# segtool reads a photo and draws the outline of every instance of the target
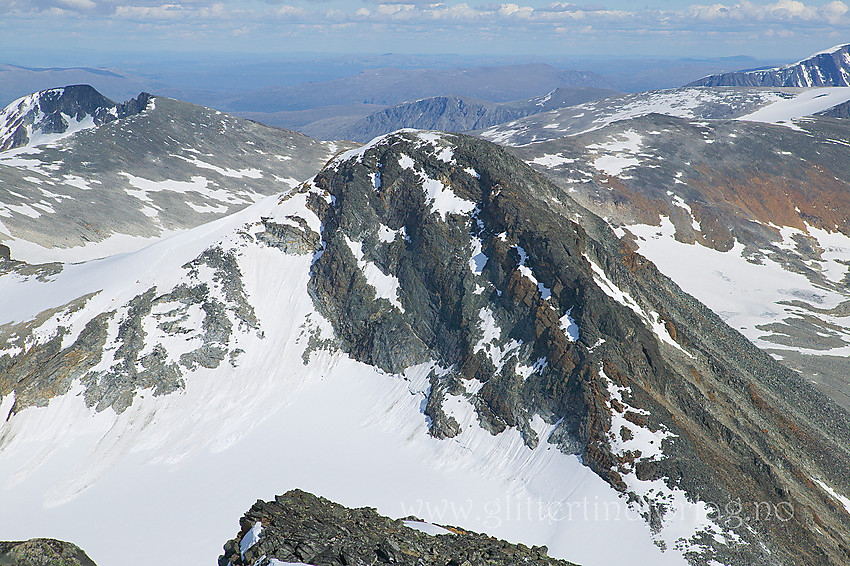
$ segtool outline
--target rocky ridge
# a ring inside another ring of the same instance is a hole
[[[831,470],[843,469],[846,461],[834,454],[837,439],[848,437],[848,415],[722,323],[717,316],[685,294],[611,234],[605,223],[572,201],[568,194],[511,160],[495,148],[460,136],[433,140],[433,158],[423,158],[428,138],[413,134],[384,138],[361,151],[362,157],[334,162],[312,182],[332,194],[335,205],[322,214],[325,248],[314,266],[311,289],[320,311],[331,321],[344,348],[356,358],[392,372],[437,354],[445,371],[435,373],[442,391],[469,397],[482,426],[496,435],[510,426],[520,430],[530,447],[541,441],[528,426],[532,414],[560,425],[547,440],[565,451],[578,453],[589,467],[645,508],[647,521],[662,528],[666,504],[639,494],[641,482],[661,479],[699,499],[724,505],[738,497],[750,501],[775,501],[776,489],[822,519],[830,506],[821,507],[797,474],[808,477],[810,462],[829,458]],[[803,545],[807,557],[799,557],[800,547],[788,537],[789,523],[778,530],[764,524],[749,527],[764,534],[773,555],[784,555],[792,563],[842,563],[847,549],[836,539]],[[362,242],[360,253],[398,278],[398,308],[380,300],[363,303],[349,241]],[[640,428],[661,433],[663,456],[618,449],[618,434],[625,443],[639,430],[611,430],[618,413]],[[437,213],[419,191],[437,179],[467,204],[463,216]],[[701,540],[721,560],[767,560],[755,544],[719,545]],[[797,455],[781,463],[763,456],[765,430],[770,430],[770,445]],[[457,249],[481,250],[487,259],[479,274]],[[451,419],[432,419],[434,436],[452,434]],[[374,231],[377,225],[408,236],[383,243]],[[495,339],[478,333],[490,316],[501,330]],[[573,341],[563,321],[572,319],[580,330],[578,341]],[[796,536],[821,538],[820,532],[808,534],[801,516]],[[836,534],[849,517],[834,515]],[[787,475],[773,466],[798,471]],[[752,532],[738,531],[743,542]]]
[[[706,86],[713,87],[719,86],[792,87],[817,87],[824,86],[843,87],[850,86],[850,44],[836,46],[793,64],[774,68],[732,72],[708,76],[691,83],[686,86]]]
[[[572,566],[570,562],[549,558],[545,547],[527,547],[454,527],[443,528],[411,518],[407,520],[391,519],[380,515],[372,508],[350,509],[300,490],[292,490],[268,502],[257,501],[240,521],[241,530],[237,538],[228,541],[218,562],[220,566],[263,566],[283,562],[323,565],[382,564],[397,564],[407,566],[509,566],[520,563],[535,566]],[[442,534],[429,534],[424,529]]]

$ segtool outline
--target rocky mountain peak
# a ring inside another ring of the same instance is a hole
[[[493,145],[462,136],[409,132],[384,137],[331,163],[312,183],[329,194],[332,205],[317,210],[324,227],[321,253],[313,265],[310,290],[319,311],[332,323],[342,348],[354,358],[391,372],[436,359],[426,408],[432,436],[444,438],[461,434],[462,406],[474,411],[480,426],[496,435],[515,427],[530,449],[545,441],[566,452],[580,454],[584,463],[639,505],[647,521],[662,533],[675,499],[696,497],[721,507],[740,495],[738,485],[747,485],[748,497],[772,498],[778,480],[784,493],[809,500],[807,483],[761,475],[748,464],[732,473],[726,451],[733,450],[737,461],[761,460],[762,435],[730,422],[723,397],[760,430],[774,430],[776,442],[799,454],[783,464],[802,471],[813,454],[777,416],[794,409],[796,422],[813,431],[823,426],[822,407],[828,407],[840,425],[822,439],[848,436],[847,420],[837,407],[757,349],[656,271],[655,267],[616,238],[602,220],[580,207],[565,193]],[[764,559],[758,545],[718,545],[709,541],[714,523],[692,535],[720,558],[743,552],[756,561]],[[799,552],[783,525],[781,533],[763,524],[756,527],[775,550],[790,557]],[[836,542],[811,542],[819,549],[805,559],[828,563]],[[736,440],[705,443],[701,438],[717,435],[723,429]],[[645,486],[660,479],[664,496],[648,496]],[[796,402],[777,413],[766,407],[786,404],[790,391]],[[638,447],[632,439],[649,435],[655,439]],[[541,422],[552,426],[544,437],[539,432]],[[829,467],[845,468],[847,464],[835,459]],[[725,469],[723,483],[713,473]],[[736,534],[746,540],[753,530]]]
[[[49,142],[79,130],[99,126],[105,123],[142,112],[147,106],[152,97],[147,93],[142,93],[136,98],[119,104],[105,97],[89,85],[72,85],[65,87],[46,90],[18,99],[7,106],[0,114],[0,151]]]

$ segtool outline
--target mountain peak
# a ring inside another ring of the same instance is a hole
[[[689,84],[688,86],[753,86],[810,87],[833,86],[850,86],[850,44],[842,44],[814,54],[796,63],[780,67],[748,71],[740,71],[711,75]]]
[[[17,99],[0,112],[0,151],[15,149],[52,142],[72,134],[77,131],[98,126],[114,120],[139,113],[145,109],[152,96],[147,93],[142,93],[135,99],[119,104],[105,97],[90,85],[72,85],[64,87],[45,90]]]

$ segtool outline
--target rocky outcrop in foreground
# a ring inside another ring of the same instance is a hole
[[[70,543],[53,539],[44,539],[40,538],[22,542],[0,542],[0,565],[5,566],[95,566],[94,562],[78,547]]]
[[[274,560],[320,565],[381,564],[428,566],[507,566],[517,564],[532,566],[570,566],[570,562],[548,558],[546,547],[528,547],[456,528],[436,529],[446,533],[434,535],[406,526],[412,522],[380,516],[373,508],[351,509],[300,490],[293,490],[276,497],[273,502],[257,501],[240,521],[241,529],[238,537],[227,542],[224,547],[224,553],[219,559],[219,566],[268,565]],[[426,523],[413,523],[431,526]]]

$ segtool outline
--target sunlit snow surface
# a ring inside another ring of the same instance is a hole
[[[24,409],[0,427],[0,534],[11,541],[46,535],[76,542],[99,564],[148,565],[152,540],[169,547],[156,560],[164,565],[214,564],[223,544],[238,532],[238,519],[257,498],[268,499],[296,486],[350,506],[372,506],[392,517],[416,516],[436,524],[455,524],[527,544],[548,545],[550,554],[590,566],[627,562],[660,565],[685,563],[677,551],[661,552],[652,542],[648,526],[610,487],[573,456],[565,455],[544,441],[531,451],[514,428],[495,437],[480,428],[472,404],[463,396],[447,396],[446,411],[459,421],[463,433],[448,441],[429,437],[423,409],[433,362],[410,368],[402,375],[390,375],[337,352],[315,351],[305,366],[302,358],[310,332],[330,338],[330,325],[315,311],[307,290],[312,255],[294,256],[249,242],[236,231],[262,217],[280,221],[297,211],[315,229],[318,219],[303,208],[303,194],[280,203],[272,196],[237,214],[165,240],[133,254],[68,267],[49,282],[1,278],[5,320],[23,320],[43,310],[96,290],[83,312],[98,313],[123,303],[153,285],[165,292],[181,281],[182,265],[216,242],[235,252],[247,292],[264,333],[240,333],[238,345],[245,351],[235,366],[224,364],[214,370],[199,368],[187,374],[185,392],[157,397],[143,391],[120,416],[109,410],[96,414],[84,406],[79,385],[45,407]],[[541,439],[546,439],[554,426],[535,416],[530,423]],[[82,314],[70,315],[68,344],[86,322]],[[13,402],[11,394],[0,401],[5,415]],[[184,347],[172,337],[167,349]]]
[[[794,128],[793,120],[821,112],[850,100],[850,87],[823,87],[806,90],[793,98],[776,101],[754,112],[739,118],[741,120],[779,124]]]
[[[785,89],[741,89],[731,97],[728,90],[699,87],[651,91],[590,102],[536,115],[491,127],[481,132],[482,137],[499,144],[517,146],[598,130],[616,122],[655,113],[691,119],[704,119],[718,108],[725,108],[725,118],[742,114],[748,109],[758,108],[791,96]],[[550,162],[559,160],[558,156],[544,156],[539,163],[550,167]]]
[[[757,328],[762,325],[781,321],[795,312],[794,308],[781,302],[804,299],[815,299],[818,308],[831,309],[848,298],[844,294],[816,287],[803,275],[786,270],[783,266],[767,257],[760,258],[760,263],[748,260],[744,253],[744,245],[738,242],[729,252],[722,252],[696,244],[685,244],[674,239],[675,228],[668,218],[661,216],[661,226],[633,225],[626,228],[636,236],[639,252],[650,260],[666,275],[675,281],[684,290],[708,306],[729,324],[761,348],[772,349],[780,348],[811,354],[845,356],[850,355],[850,346],[817,350],[776,344],[764,339],[771,332]],[[831,281],[838,284],[847,273],[848,267],[845,263],[850,256],[850,238],[840,233],[833,233],[807,226],[808,235],[814,237],[825,251],[822,262],[812,262],[810,267],[819,270]],[[794,234],[803,234],[800,230],[785,227],[780,230],[785,245],[794,248]],[[847,324],[840,318],[820,314],[820,318],[842,327]]]

